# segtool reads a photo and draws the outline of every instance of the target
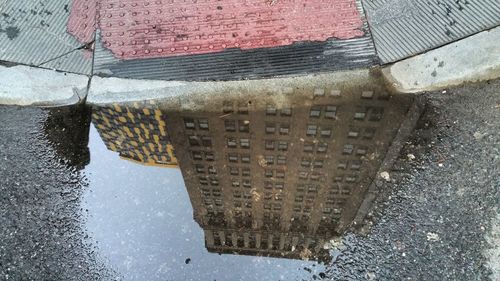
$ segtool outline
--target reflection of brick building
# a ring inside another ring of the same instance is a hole
[[[168,167],[177,167],[177,159],[175,158],[173,148],[166,130],[166,125],[163,114],[157,109],[152,109],[148,106],[140,105],[136,103],[132,106],[123,106],[115,105],[107,107],[96,107],[93,109],[92,120],[100,135],[108,149],[119,153],[123,159],[130,160],[141,164]]]
[[[265,96],[253,97],[250,93],[245,100],[220,100],[213,110],[174,112],[168,113],[168,128],[193,206],[195,219],[204,230],[208,250],[215,252],[274,256],[294,258],[303,257],[304,249],[310,252],[313,258],[322,259],[326,254],[322,248],[323,242],[345,229],[353,219],[374,176],[409,106],[410,98],[401,96],[391,97],[382,91],[359,91],[354,94],[346,94],[328,87],[305,90],[305,94],[291,91],[283,100]]]

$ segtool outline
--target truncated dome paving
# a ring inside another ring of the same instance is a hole
[[[96,20],[104,47],[110,50],[116,58],[124,59],[149,58],[212,53],[219,52],[229,48],[250,49],[285,46],[302,41],[324,41],[330,38],[351,39],[364,35],[362,19],[355,0],[269,0],[247,1],[185,0],[128,1],[104,0],[97,4],[93,1],[79,0],[73,2],[70,18],[68,22],[68,30],[82,42],[91,42]]]

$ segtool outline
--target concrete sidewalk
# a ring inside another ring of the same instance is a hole
[[[299,0],[291,7],[283,2],[258,2],[254,6],[244,5],[237,9],[230,4],[224,6],[212,4],[157,3],[150,8],[146,5],[116,6],[105,1],[99,5],[88,5],[82,0],[48,0],[43,3],[0,1],[0,104],[37,105],[51,105],[70,104],[85,100],[86,93],[101,93],[102,88],[115,88],[106,93],[109,100],[126,98],[137,99],[133,93],[119,93],[122,85],[131,85],[144,98],[158,95],[157,85],[165,85],[170,90],[185,92],[187,88],[197,91],[220,81],[232,82],[254,80],[265,85],[284,84],[297,77],[302,81],[317,75],[330,75],[340,82],[350,78],[349,73],[382,69],[383,76],[396,92],[412,93],[440,89],[467,82],[499,78],[500,51],[500,4],[494,0],[480,0],[472,3],[448,0],[423,4],[400,0],[383,1],[335,0],[312,20],[310,10],[320,7],[315,1]],[[188,9],[204,20],[193,22],[176,16],[174,9]],[[180,33],[172,28],[173,23],[190,32]],[[92,81],[90,89],[86,88],[87,75]],[[342,14],[333,7],[342,7]],[[150,88],[157,89],[148,94]],[[263,21],[269,24],[261,27]]]
[[[0,104],[35,105],[56,105],[77,103],[85,99],[88,93],[87,102],[96,103],[140,100],[192,94],[198,92],[217,94],[217,92],[244,87],[262,87],[279,91],[279,88],[302,83],[313,83],[319,79],[329,79],[342,83],[363,84],[370,77],[368,68],[327,73],[318,75],[314,74],[270,79],[218,82],[169,81],[98,77],[90,78],[84,75],[57,72],[57,71],[26,66],[0,66]],[[437,90],[466,83],[494,79],[500,77],[500,46],[496,43],[500,41],[500,28],[485,31],[426,53],[386,66],[371,68],[373,70],[381,69],[383,80],[372,78],[380,83],[386,83],[397,92],[414,93]]]
[[[0,104],[11,105],[31,105],[46,106],[67,105],[79,103],[86,98],[89,84],[89,77],[84,75],[65,73],[44,69],[19,65],[8,67],[0,65]]]
[[[384,76],[387,80],[398,92],[411,93],[436,90],[462,84],[468,82],[474,82],[493,79],[500,77],[500,28],[496,28],[491,30],[482,32],[464,39],[460,40],[423,54],[412,57],[385,67],[383,69]]]

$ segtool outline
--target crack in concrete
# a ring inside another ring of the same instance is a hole
[[[53,58],[47,60],[41,63],[36,65],[37,66],[39,67],[43,65],[58,59],[72,53],[76,51],[83,50],[92,50],[92,45],[93,45],[95,41],[94,40],[70,51],[64,53]]]

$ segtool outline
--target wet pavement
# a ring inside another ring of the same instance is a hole
[[[499,81],[420,96],[391,95],[382,87],[338,90],[330,85],[319,88],[297,88],[288,93],[229,95],[150,101],[126,104],[112,104],[77,109],[39,109],[0,107],[0,128],[0,178],[0,224],[0,274],[4,280],[410,280],[485,280],[490,272],[485,252],[490,246],[486,243],[499,203]],[[400,137],[416,104],[426,108],[414,132],[402,142]],[[396,160],[386,153],[398,145],[405,145]],[[363,217],[369,213],[361,224],[352,224],[355,217]],[[373,206],[367,199],[369,194],[377,195]],[[380,179],[380,172],[389,176],[387,180]]]
[[[87,240],[87,234],[83,224],[82,210],[80,204],[84,189],[88,186],[81,168],[89,159],[86,144],[82,147],[79,140],[75,143],[57,143],[73,139],[64,132],[74,133],[87,130],[89,122],[74,123],[71,130],[61,123],[54,124],[50,120],[58,119],[56,114],[41,109],[10,107],[1,106],[0,111],[0,160],[0,280],[91,280],[108,279],[107,270],[104,264],[100,263]],[[83,156],[74,158],[68,155]]]

